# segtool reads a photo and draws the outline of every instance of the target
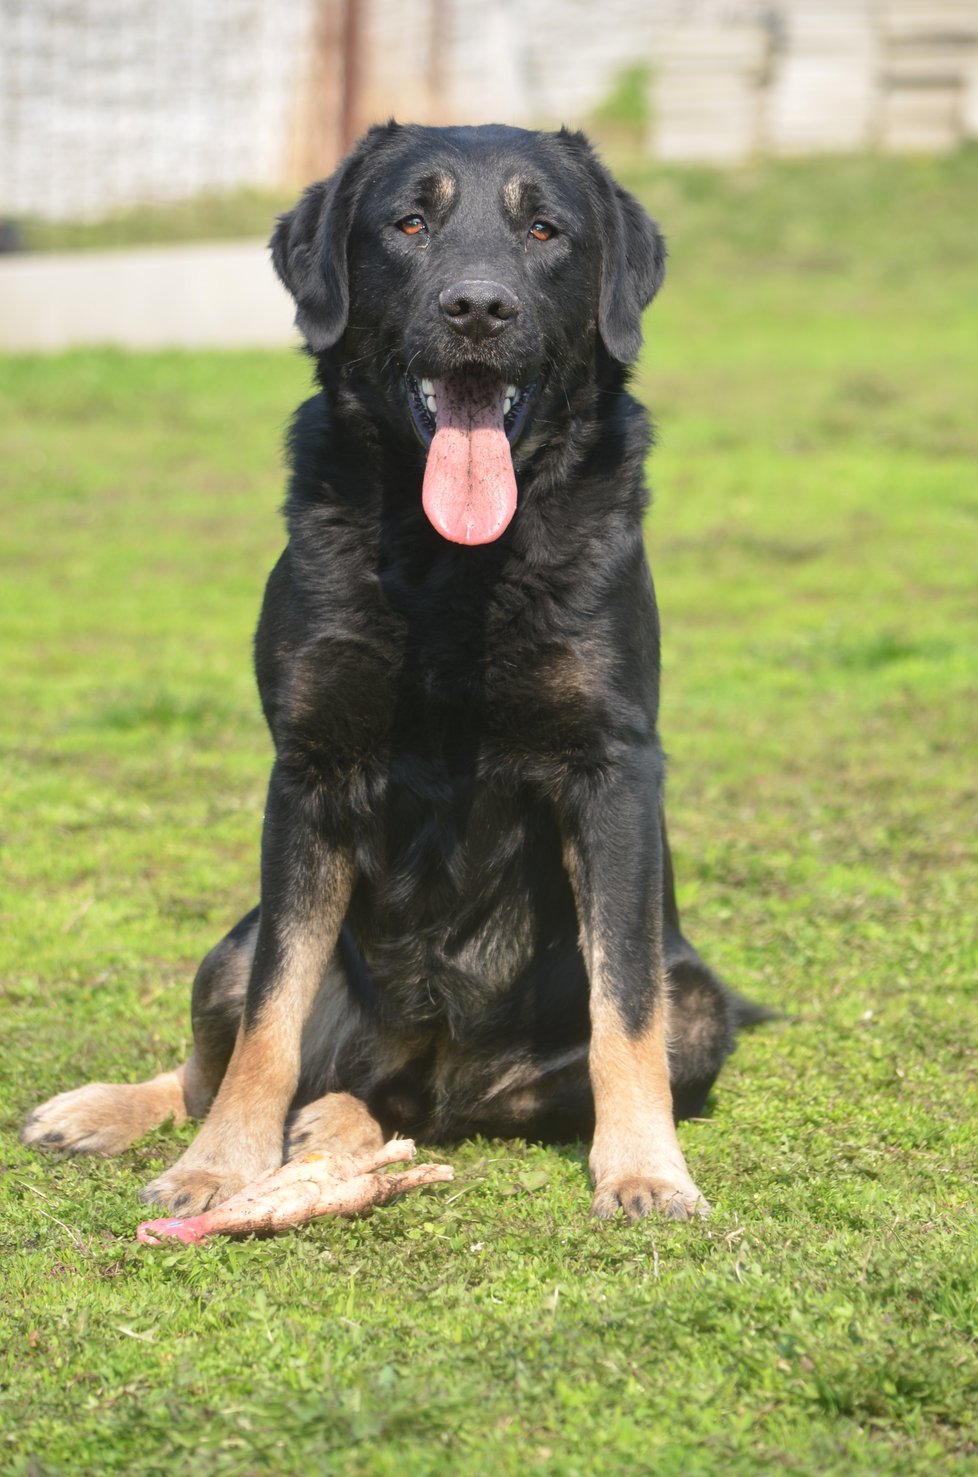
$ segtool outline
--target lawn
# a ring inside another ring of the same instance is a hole
[[[649,540],[663,614],[671,828],[686,923],[707,958],[746,993],[788,1016],[744,1039],[713,1094],[709,1116],[680,1129],[692,1172],[715,1208],[705,1224],[596,1224],[588,1218],[584,1151],[479,1141],[451,1151],[457,1183],[392,1205],[358,1224],[322,1223],[272,1241],[151,1250],[134,1243],[138,1187],[177,1155],[190,1130],[163,1128],[118,1160],[58,1161],[22,1149],[16,1127],[36,1101],[81,1081],[139,1079],[187,1052],[189,979],[202,952],[255,900],[260,819],[270,752],[250,674],[249,644],[265,575],[280,546],[281,434],[309,379],[305,361],[290,353],[125,356],[106,351],[1,360],[3,869],[0,1109],[0,1472],[169,1474],[182,1462],[215,1474],[681,1474],[974,1472],[978,1463],[976,987],[978,676],[977,153],[937,162],[855,160],[773,165],[731,175],[634,167],[629,174],[669,231],[673,262],[635,383],[660,423]]]

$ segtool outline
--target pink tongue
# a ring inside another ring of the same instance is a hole
[[[473,373],[434,380],[437,428],[428,453],[423,486],[423,508],[436,530],[452,542],[473,545],[490,542],[501,536],[516,511],[517,489],[509,444],[503,426],[502,385]]]

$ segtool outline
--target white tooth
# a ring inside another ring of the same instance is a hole
[[[428,409],[433,415],[437,415],[437,402],[435,397],[431,394],[427,394],[426,399],[426,404]]]
[[[504,391],[504,396],[511,400],[516,398],[517,391],[515,385],[507,385]]]
[[[421,388],[423,393],[426,397],[434,394],[434,389],[433,382],[429,379],[426,378],[421,380]]]
[[[505,416],[510,412],[512,405],[511,399],[507,396],[503,401],[503,410]]]

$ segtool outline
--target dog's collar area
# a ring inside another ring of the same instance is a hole
[[[414,428],[425,447],[429,447],[437,429],[438,419],[438,403],[434,380],[428,377],[416,378],[410,374],[405,374],[408,403]],[[523,427],[528,407],[536,386],[535,382],[520,386],[500,382],[498,387],[501,404],[504,429],[509,442],[513,444]],[[465,374],[459,374],[461,380]]]

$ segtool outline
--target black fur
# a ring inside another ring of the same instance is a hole
[[[648,417],[626,390],[627,367],[640,348],[641,314],[661,283],[666,248],[653,221],[608,175],[579,133],[540,134],[505,128],[433,130],[392,125],[372,130],[331,179],[311,187],[273,235],[273,263],[297,302],[297,321],[315,358],[320,391],[299,410],[292,429],[287,547],[269,580],[256,641],[257,680],[276,751],[263,846],[261,903],[201,965],[192,1003],[197,1051],[216,1086],[230,1056],[239,1019],[260,1012],[277,951],[281,916],[309,913],[332,854],[352,856],[356,886],[323,994],[342,1004],[329,1032],[307,1027],[299,1099],[342,1088],[363,1098],[386,1127],[445,1139],[474,1131],[571,1137],[591,1131],[588,985],[567,861],[576,859],[578,896],[604,929],[623,1029],[639,1035],[655,1005],[656,951],[663,950],[673,993],[671,1072],[676,1115],[698,1114],[740,1025],[760,1015],[724,987],[681,934],[662,810],[663,762],[657,734],[660,631],[642,532]],[[409,412],[410,379],[478,366],[502,381],[534,389],[515,452],[519,509],[503,536],[478,548],[449,544],[429,523],[420,505],[425,453]],[[504,283],[521,303],[507,330],[476,344],[451,329],[437,303],[443,288],[470,277]],[[526,230],[538,217],[556,225],[555,237],[539,247]],[[417,212],[428,224],[422,241],[396,227]]]

